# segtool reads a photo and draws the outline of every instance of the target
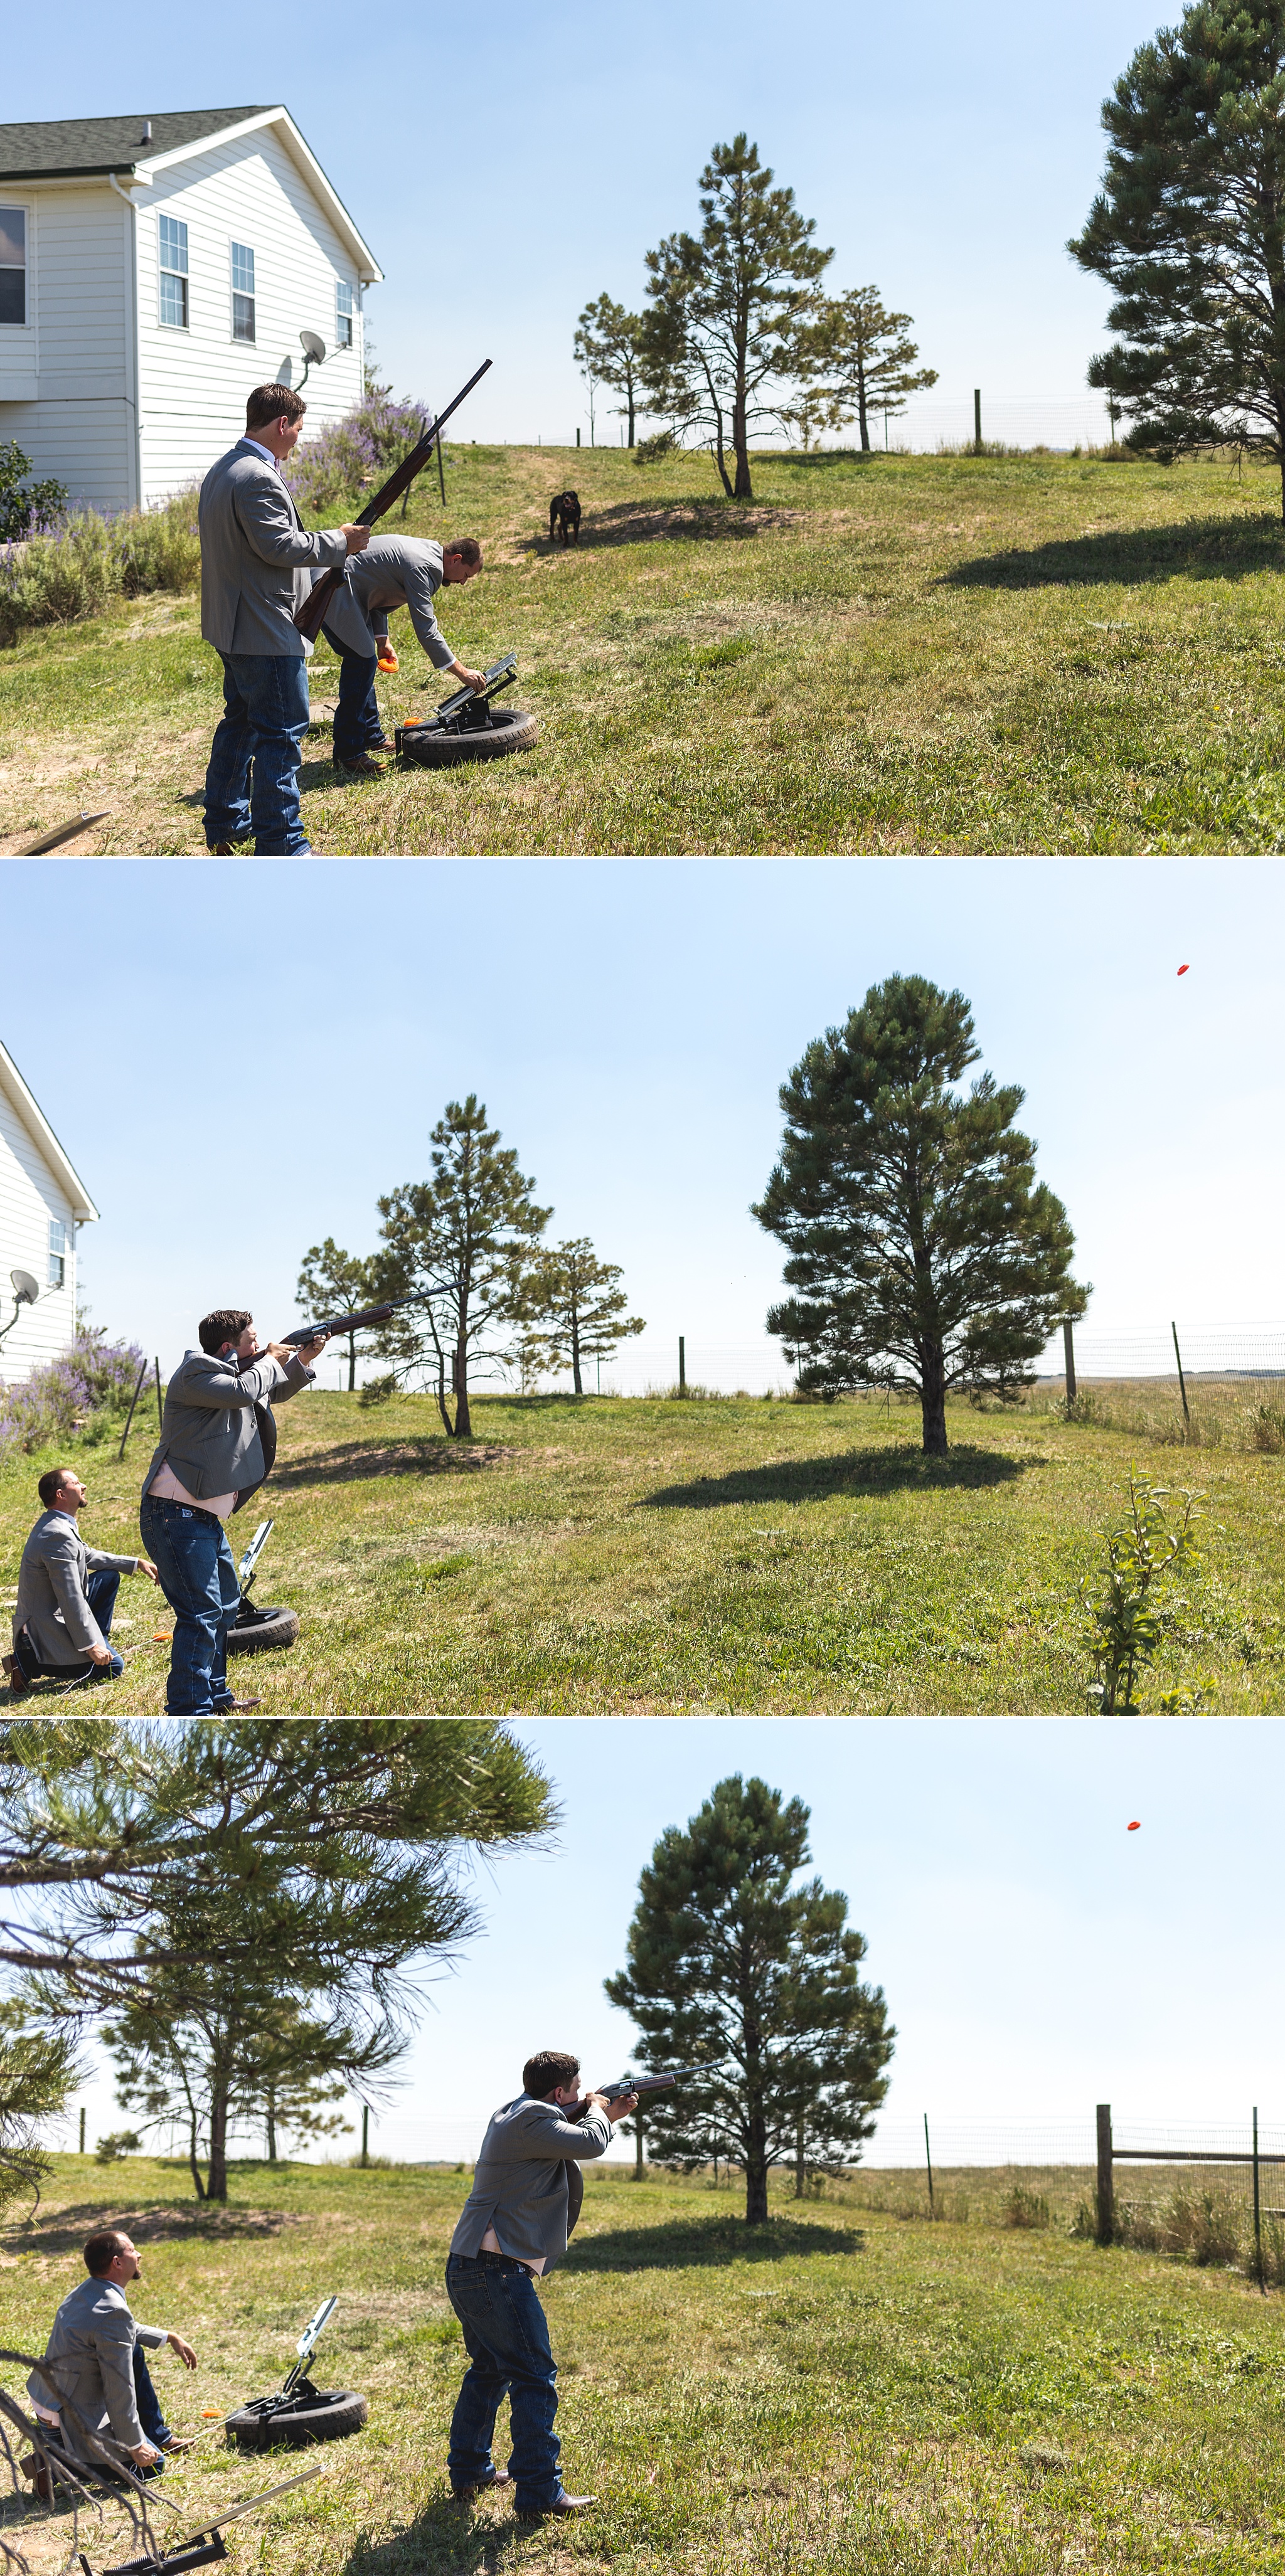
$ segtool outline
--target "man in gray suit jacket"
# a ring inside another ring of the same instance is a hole
[[[584,2189],[578,2164],[604,2154],[615,2123],[636,2109],[636,2096],[580,2095],[578,2058],[544,2049],[522,2068],[523,2093],[493,2114],[475,2169],[473,2188],[452,2238],[445,2280],[470,2359],[452,2418],[448,2465],[453,2491],[460,2498],[514,2479],[516,2512],[524,2518],[578,2513],[594,2502],[593,2496],[570,2496],[561,2484],[559,2443],[553,2429],[557,2408],[556,2371],[535,2279],[563,2257]],[[498,2406],[508,2393],[513,2444],[507,2472],[492,2466],[491,2445]]]
[[[406,606],[415,632],[436,670],[451,672],[461,685],[480,686],[484,675],[457,659],[438,626],[433,602],[438,588],[466,583],[482,568],[482,552],[475,538],[463,538],[443,546],[435,541],[394,534],[373,537],[367,550],[347,565],[342,585],[333,596],[322,631],[341,663],[339,701],[333,728],[335,764],[348,776],[379,774],[369,754],[389,747],[383,732],[375,694],[380,629],[386,635],[388,609]]]
[[[37,1489],[43,1509],[24,1546],[12,1624],[13,1654],[2,1659],[13,1697],[21,1697],[37,1678],[47,1675],[65,1681],[119,1678],[124,1662],[108,1643],[121,1574],[145,1573],[155,1583],[158,1569],[150,1560],[88,1548],[77,1528],[77,1515],[90,1501],[86,1487],[72,1468],[57,1468],[40,1477]]]
[[[213,854],[228,854],[254,830],[255,856],[297,855],[309,850],[301,825],[297,777],[308,713],[305,644],[292,618],[310,588],[307,569],[335,567],[366,545],[370,530],[356,524],[318,533],[306,532],[280,470],[298,441],[305,405],[293,389],[275,383],[255,389],[247,402],[247,434],[208,471],[201,488],[199,510],[202,570],[202,634],[224,661],[225,714],[216,731],[206,779],[206,841]]]
[[[170,1715],[205,1715],[258,1706],[257,1701],[237,1702],[229,1691],[226,1672],[227,1632],[241,1596],[224,1524],[264,1483],[275,1459],[276,1431],[270,1403],[287,1400],[314,1382],[311,1364],[329,1340],[323,1333],[298,1348],[270,1343],[261,1351],[249,1311],[225,1309],[204,1316],[198,1328],[199,1350],[189,1350],[167,1385],[160,1437],[144,1481],[140,1519],[145,1544],[155,1557],[160,1585],[175,1616],[166,1708]]]
[[[159,2464],[159,2451],[183,2451],[191,2446],[170,2434],[138,2348],[172,2347],[189,2370],[196,2367],[196,2352],[177,2332],[137,2322],[130,2310],[125,2290],[142,2272],[141,2258],[127,2232],[105,2228],[88,2239],[83,2256],[90,2276],[61,2301],[43,2358],[56,2386],[34,2371],[26,2383],[37,2412],[70,2459],[105,2466],[93,2443],[100,2442],[109,2462],[148,2473]]]

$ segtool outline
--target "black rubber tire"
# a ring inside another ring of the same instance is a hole
[[[227,1634],[228,1653],[253,1653],[292,1646],[299,1636],[299,1616],[283,1605],[269,1605],[259,1620],[243,1625],[230,1625]]]
[[[535,715],[512,707],[495,708],[491,726],[457,734],[405,727],[401,734],[402,757],[416,765],[440,768],[471,761],[492,760],[532,747],[538,738],[539,724]]]
[[[237,2410],[227,2419],[228,2436],[244,2451],[260,2451],[275,2447],[298,2448],[347,2437],[361,2429],[369,2419],[367,2398],[352,2391],[332,2391],[295,2399],[271,2415],[261,2415],[253,2404]]]

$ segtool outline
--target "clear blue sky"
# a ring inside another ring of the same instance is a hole
[[[1277,1817],[1285,1790],[1285,1743],[1279,1723],[1228,1721],[930,1721],[690,1720],[518,1721],[516,1725],[556,1783],[565,1819],[556,1851],[501,1859],[478,1879],[485,1932],[437,1982],[398,2098],[377,2121],[372,2143],[399,2157],[471,2155],[488,2111],[518,2088],[522,2059],[539,2044],[576,2048],[590,2077],[608,2081],[627,2066],[633,2028],[602,1996],[602,1978],[620,1966],[640,1868],[666,1824],[684,1823],[722,1776],[755,1773],[812,1806],[814,1864],[828,1885],[843,1888],[899,2033],[885,2123],[901,2139],[927,2109],[945,2156],[952,2124],[1078,2122],[1090,2135],[1094,2103],[1110,2099],[1122,2123],[1247,2122],[1250,2104],[1285,2122],[1279,2055],[1279,1906],[1256,1820]],[[106,2085],[89,2096],[89,2136],[120,2122]]]
[[[1281,1319],[1285,1217],[1277,1184],[1285,1095],[1279,1040],[1283,889],[1280,861],[634,861],[110,863],[5,861],[0,877],[0,953],[20,963],[0,997],[0,1033],[103,1213],[82,1235],[83,1283],[96,1321],[175,1362],[209,1306],[244,1302],[266,1329],[290,1324],[300,1254],[327,1233],[356,1253],[374,1248],[377,1194],[428,1172],[428,1132],[448,1098],[476,1090],[553,1213],[551,1237],[587,1233],[617,1263],[652,1339],[752,1345],[780,1283],[779,1247],[748,1216],[779,1146],[778,1086],[806,1044],[890,972],[921,972],[971,998],[985,1067],[1024,1088],[1042,1175],[1068,1205],[1095,1325]]]
[[[971,9],[925,0],[891,11],[871,0],[823,0],[793,19],[766,0],[746,0],[733,14],[704,0],[655,0],[644,10],[552,4],[536,12],[439,8],[361,18],[335,0],[312,0],[306,11],[243,12],[212,25],[203,11],[130,0],[108,11],[85,0],[55,0],[52,9],[17,11],[6,38],[4,119],[46,119],[280,100],[289,107],[377,255],[388,279],[368,307],[381,363],[399,390],[441,401],[488,354],[496,367],[469,407],[466,436],[571,440],[584,403],[570,348],[578,310],[603,288],[635,308],[643,301],[643,250],[697,217],[696,180],[712,145],[744,126],[835,252],[831,284],[879,283],[889,301],[915,315],[924,356],[941,374],[935,398],[1076,396],[1102,331],[1106,293],[1069,263],[1063,243],[1083,222],[1101,170],[1100,100],[1160,17],[1142,0],[1080,0],[1076,8],[1031,8],[1028,0],[985,0]]]

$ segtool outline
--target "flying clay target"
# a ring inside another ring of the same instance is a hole
[[[1127,1830],[1131,1833],[1140,1829],[1140,1820],[1132,1820],[1127,1826]]]
[[[1186,974],[1189,970],[1189,964],[1183,963],[1177,971],[1179,977]]]

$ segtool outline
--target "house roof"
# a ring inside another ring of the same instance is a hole
[[[99,1213],[7,1050],[0,1043],[0,1086],[70,1202],[76,1221],[96,1221]]]
[[[261,127],[273,127],[323,205],[357,265],[363,283],[380,282],[383,272],[286,108],[279,104],[168,112],[36,123],[0,124],[0,185],[110,176],[145,187],[152,184],[155,173],[197,153],[214,140],[230,140]]]

